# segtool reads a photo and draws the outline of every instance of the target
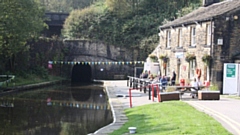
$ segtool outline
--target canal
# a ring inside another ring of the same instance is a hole
[[[88,133],[92,133],[102,127],[112,123],[113,118],[110,106],[108,100],[107,94],[101,84],[79,85],[74,85],[67,84],[63,85],[58,85],[50,87],[28,91],[15,93],[0,97],[0,134],[3,135],[87,135]]]

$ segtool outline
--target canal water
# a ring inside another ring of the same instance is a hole
[[[97,84],[93,84],[89,85],[59,85],[51,87],[41,89],[37,89],[29,91],[21,92],[0,97],[0,135],[87,135],[88,133],[92,133],[102,127],[109,124],[113,122],[113,118],[108,99],[107,94],[102,86]]]

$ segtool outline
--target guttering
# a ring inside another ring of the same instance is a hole
[[[186,27],[187,25],[196,24],[196,21],[199,25],[199,23],[213,20],[214,19],[212,16],[211,18],[201,19],[203,20],[198,20],[190,21],[186,22],[173,25],[161,26],[158,28],[162,30],[166,29],[170,29],[172,27],[184,27],[182,26]]]

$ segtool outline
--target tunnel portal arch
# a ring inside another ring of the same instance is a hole
[[[71,78],[71,82],[74,83],[84,82],[85,83],[92,82],[92,70],[90,65],[88,64],[77,64],[73,66]]]

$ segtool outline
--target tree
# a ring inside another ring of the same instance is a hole
[[[68,13],[76,9],[81,9],[85,8],[89,6],[94,2],[98,0],[40,0],[41,2],[44,6],[47,12],[61,12]]]
[[[103,12],[99,12],[96,14],[97,9],[92,13],[93,9],[89,10],[87,15],[87,10],[81,10],[75,11],[71,13],[64,26],[65,36],[69,38],[76,38],[92,40],[100,40],[113,45],[147,50],[149,53],[156,46],[158,42],[157,38],[158,28],[161,25],[166,21],[175,19],[187,13],[200,5],[201,1],[202,0],[139,0],[107,0],[101,4],[104,8]],[[102,7],[97,7],[100,9]]]
[[[37,36],[43,29],[45,25],[44,20],[44,10],[40,5],[40,3],[36,0],[0,0],[0,50],[1,62],[6,65],[8,69],[13,70],[15,65],[14,66],[14,61],[16,56],[19,52],[23,52],[30,48],[26,45],[27,40]],[[3,68],[5,67],[0,67]]]

